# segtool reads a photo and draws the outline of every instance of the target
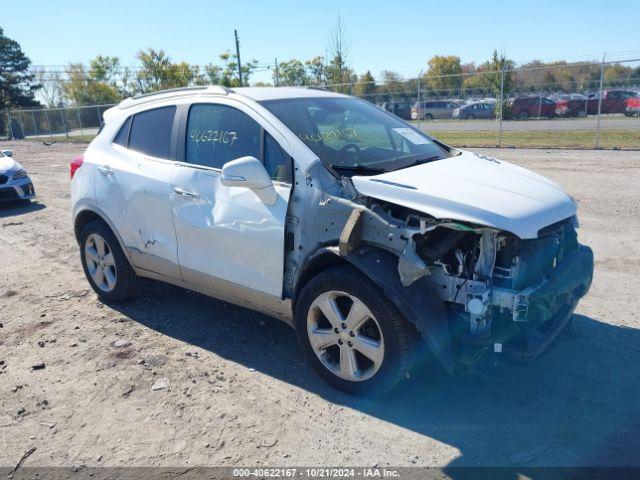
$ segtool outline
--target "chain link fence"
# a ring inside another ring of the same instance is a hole
[[[18,139],[43,138],[51,138],[84,140],[89,139],[96,135],[101,125],[104,111],[113,106],[112,103],[107,105],[98,105],[48,109],[10,110],[4,112],[3,125],[4,135],[10,138]]]
[[[395,79],[384,82],[353,82],[327,86],[330,90],[359,96],[411,122],[449,144],[457,146],[477,146],[563,148],[617,148],[640,149],[640,58],[621,61],[586,62],[575,64],[558,63],[552,66],[531,65],[513,69],[491,70],[477,70],[458,74],[437,76],[421,75],[413,79]]]
[[[348,83],[327,85],[323,88],[361,97],[409,121],[445,142],[455,146],[468,147],[606,148],[640,149],[640,59],[548,65],[530,64],[519,68],[492,70],[480,68],[452,75],[420,75],[412,80],[394,77],[372,82],[359,82],[354,79]],[[79,107],[0,111],[0,137],[33,139],[88,140],[96,134],[101,124],[103,112],[113,105],[94,105]]]

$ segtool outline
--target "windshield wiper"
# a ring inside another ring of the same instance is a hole
[[[371,167],[364,165],[357,164],[353,165],[343,165],[331,164],[330,167],[337,171],[343,171],[363,173],[383,173],[387,170],[381,168]]]
[[[435,156],[425,157],[421,157],[414,160],[410,162],[404,164],[393,170],[397,170],[406,168],[426,163],[433,161],[442,159],[443,158],[439,155],[433,155]]]

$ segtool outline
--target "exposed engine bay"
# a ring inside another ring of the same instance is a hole
[[[543,351],[551,337],[551,329],[562,329],[569,320],[577,302],[588,290],[591,280],[593,260],[591,250],[578,244],[575,228],[578,224],[574,216],[540,230],[537,238],[524,240],[510,233],[493,228],[453,220],[437,219],[401,206],[357,195],[352,200],[339,196],[324,195],[318,199],[321,213],[314,220],[312,227],[318,244],[335,245],[335,239],[339,236],[338,247],[331,247],[334,253],[357,264],[357,256],[368,250],[383,250],[397,257],[395,271],[386,275],[396,275],[407,292],[398,289],[401,295],[416,295],[415,283],[434,292],[445,306],[448,348],[454,352],[456,363],[473,363],[487,350],[504,351],[524,359],[533,359]],[[433,341],[429,327],[420,333]],[[416,314],[430,316],[430,311]],[[380,272],[369,274],[380,278]],[[291,250],[300,255],[293,244]]]
[[[569,316],[578,299],[584,295],[589,287],[592,256],[590,251],[579,250],[575,228],[575,218],[570,218],[541,230],[537,239],[523,240],[509,233],[490,228],[434,219],[394,206],[372,202],[367,210],[354,210],[340,238],[340,254],[346,254],[361,242],[366,242],[399,254],[398,273],[403,285],[408,286],[425,275],[448,307],[452,329],[456,332],[455,337],[469,344],[491,344],[501,352],[503,343],[513,340],[526,330],[532,331],[552,321],[560,315]],[[579,272],[566,272],[568,266],[575,270],[577,260]]]

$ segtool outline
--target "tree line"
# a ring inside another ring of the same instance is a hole
[[[271,69],[272,82],[254,82],[253,85],[300,86],[327,86],[334,90],[380,101],[415,97],[418,85],[424,97],[499,96],[501,89],[506,96],[511,92],[526,93],[559,91],[574,92],[596,89],[599,83],[600,67],[598,63],[569,64],[563,61],[547,63],[536,60],[516,67],[516,63],[495,51],[489,60],[480,64],[462,62],[459,56],[435,56],[428,60],[420,78],[406,79],[395,71],[383,70],[377,79],[368,70],[358,76],[350,64],[350,44],[342,22],[339,18],[331,33],[324,52],[305,60],[292,58],[274,64]],[[228,51],[219,54],[217,62],[202,66],[173,60],[162,50],[148,48],[137,53],[135,66],[124,66],[117,56],[98,55],[87,64],[70,63],[63,69],[49,70],[45,67],[31,68],[31,62],[15,40],[8,38],[0,27],[0,108],[79,106],[115,103],[129,96],[170,88],[214,84],[235,87],[240,85],[237,57]],[[633,68],[622,64],[609,64],[604,72],[604,83],[607,87],[640,85],[640,67]],[[242,80],[246,86],[260,65],[255,59],[242,63]]]

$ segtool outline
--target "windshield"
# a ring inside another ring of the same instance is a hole
[[[365,101],[353,98],[326,97],[322,98],[297,98],[264,101],[260,102],[291,130],[326,164],[343,174],[356,173],[377,173],[394,170],[418,163],[450,157],[450,153],[426,134],[384,111]]]

